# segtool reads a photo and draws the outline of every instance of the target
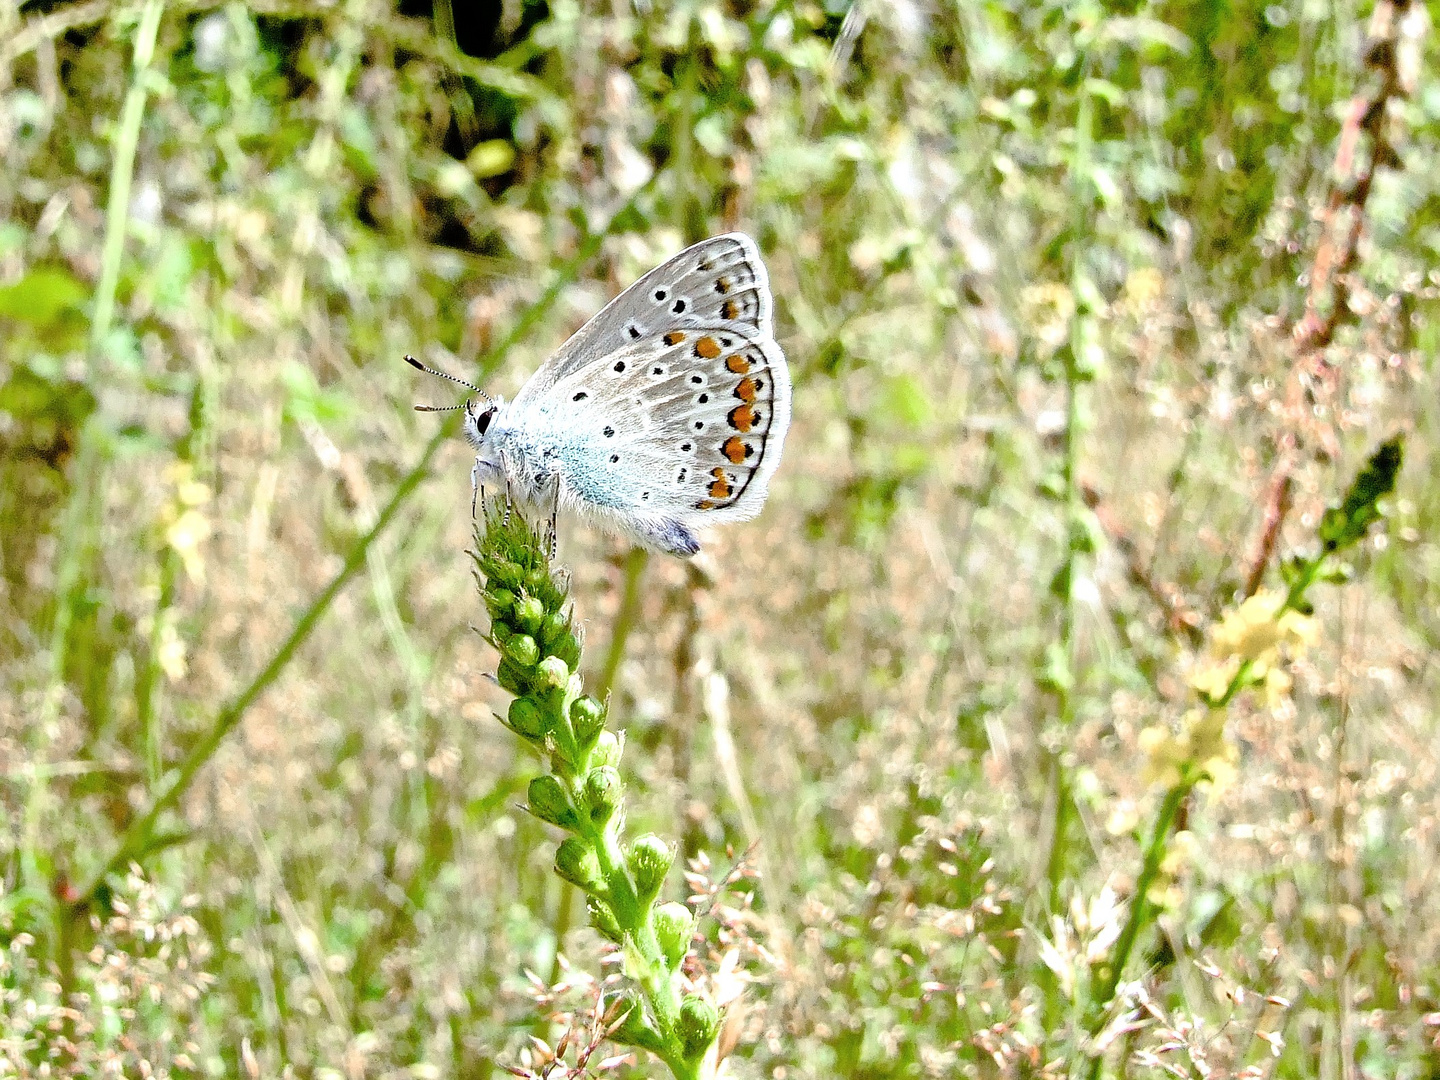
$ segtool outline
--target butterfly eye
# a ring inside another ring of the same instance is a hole
[[[477,434],[482,437],[485,435],[496,411],[492,407],[479,414],[474,417]]]

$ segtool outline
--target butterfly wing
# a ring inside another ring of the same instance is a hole
[[[691,246],[638,279],[579,329],[527,382],[515,400],[542,395],[559,381],[595,360],[674,329],[722,328],[757,339],[772,338],[772,306],[767,273],[755,242],[743,233],[732,233],[713,237]]]
[[[525,408],[525,425],[560,458],[566,503],[646,542],[680,554],[693,554],[692,528],[754,518],[765,502],[770,477],[778,466],[790,420],[791,382],[782,350],[772,339],[743,332],[727,322],[670,329],[652,334],[568,372]]]

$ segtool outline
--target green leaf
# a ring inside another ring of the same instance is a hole
[[[65,312],[82,308],[89,295],[89,290],[66,270],[58,267],[38,267],[13,284],[0,288],[0,315],[25,321],[40,326],[51,325]]]
[[[1381,445],[1353,481],[1340,506],[1328,509],[1322,517],[1319,534],[1325,552],[1334,553],[1352,546],[1363,538],[1369,526],[1381,517],[1378,502],[1394,490],[1395,480],[1403,459],[1403,442],[1397,435]]]
[[[885,414],[911,429],[921,428],[930,420],[932,413],[931,403],[928,395],[916,379],[908,375],[896,375],[889,380],[882,401],[882,409]]]

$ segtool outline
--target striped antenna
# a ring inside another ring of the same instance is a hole
[[[407,353],[403,359],[413,367],[425,373],[451,381],[472,390],[487,402],[492,402],[490,396],[477,386],[465,380],[426,365]],[[433,412],[464,408],[464,405],[445,407],[417,406],[415,410]]]

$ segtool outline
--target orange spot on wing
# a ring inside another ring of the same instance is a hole
[[[739,313],[738,305],[732,300],[726,300],[721,308],[722,317],[728,320],[733,320],[737,318]]]
[[[705,510],[714,509],[716,505],[712,500],[702,500],[695,504],[695,509]]]
[[[709,495],[715,499],[724,499],[730,496],[731,488],[723,468],[717,467],[711,471],[715,478],[708,488]]]
[[[730,287],[730,280],[724,276],[717,279],[715,286],[716,291],[723,295],[729,291]]]
[[[750,369],[750,361],[742,354],[738,353],[732,355],[726,359],[725,366],[730,372],[743,375],[748,373]]]
[[[694,352],[697,356],[706,359],[713,359],[718,356],[721,350],[718,344],[713,338],[707,336],[701,338],[695,343]]]
[[[756,394],[756,386],[754,381],[750,377],[745,377],[737,386],[734,392],[734,396],[744,401],[747,405],[754,402]]]
[[[728,414],[728,421],[732,427],[743,433],[748,433],[755,422],[755,414],[749,403],[738,406]]]
[[[682,342],[685,340],[685,334],[677,330],[666,333],[663,338],[664,343],[668,346],[673,346]]]
[[[744,460],[750,450],[738,436],[730,436],[722,446],[722,453],[734,464],[739,464]]]

